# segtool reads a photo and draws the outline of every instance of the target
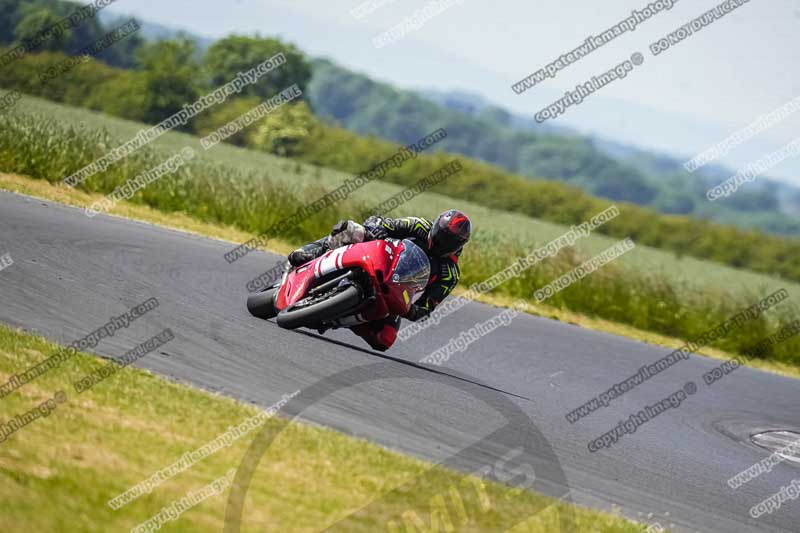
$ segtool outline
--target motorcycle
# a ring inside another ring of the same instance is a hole
[[[247,308],[253,316],[264,319],[275,318],[280,327],[288,329],[303,327],[321,330],[353,326],[407,313],[412,305],[423,293],[430,277],[430,264],[427,254],[411,240],[384,239],[350,244],[334,249],[305,264],[290,270],[274,285],[248,297]]]

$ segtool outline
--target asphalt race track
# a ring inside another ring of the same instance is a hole
[[[531,452],[537,475],[535,489],[561,496],[557,474],[563,470],[573,502],[607,509],[617,503],[630,518],[654,515],[651,520],[679,531],[800,531],[800,500],[786,502],[778,511],[753,520],[748,514],[750,508],[800,477],[800,465],[786,462],[734,491],[725,481],[770,454],[748,442],[749,433],[758,429],[800,429],[800,382],[744,368],[708,388],[700,376],[721,362],[698,357],[683,361],[573,425],[564,414],[671,351],[526,314],[471,345],[467,351],[456,354],[438,371],[466,376],[477,384],[405,363],[415,363],[468,328],[499,313],[500,309],[472,303],[437,326],[393,347],[385,356],[373,351],[351,332],[290,332],[250,316],[245,308],[246,282],[273,266],[277,257],[255,252],[230,265],[222,257],[233,245],[104,215],[91,219],[77,209],[10,193],[0,193],[0,253],[10,252],[15,264],[0,273],[0,320],[66,344],[86,334],[147,298],[157,297],[161,306],[96,347],[98,355],[116,357],[169,326],[177,338],[140,361],[141,366],[166,376],[264,406],[272,405],[284,394],[305,389],[337,373],[379,363],[400,377],[365,382],[336,390],[303,412],[303,418],[438,463],[491,434],[504,423],[503,416],[480,400],[490,394],[512,402],[528,417],[556,454]],[[691,380],[698,388],[679,408],[665,412],[609,448],[590,454],[587,444],[635,412],[672,394]],[[477,455],[458,464],[465,469],[488,458]],[[481,453],[493,454],[490,442]]]

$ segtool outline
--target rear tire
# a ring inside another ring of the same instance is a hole
[[[299,327],[310,327],[314,328],[326,321],[333,319],[357,307],[362,301],[361,289],[355,285],[351,285],[340,292],[324,300],[310,306],[297,308],[290,306],[280,312],[277,316],[277,322],[280,327],[288,329],[295,329]]]
[[[278,310],[275,307],[275,298],[279,288],[271,288],[262,292],[249,295],[247,301],[247,309],[253,316],[264,319],[274,318],[278,314]]]

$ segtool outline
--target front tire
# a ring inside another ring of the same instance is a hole
[[[299,327],[316,327],[324,322],[335,318],[356,308],[362,302],[362,296],[360,288],[354,285],[350,285],[339,292],[321,301],[305,306],[303,300],[281,311],[277,316],[277,322],[280,327],[288,329],[295,329]]]
[[[261,292],[249,295],[247,301],[247,308],[251,315],[264,319],[271,319],[278,315],[278,311],[275,307],[275,300],[279,287],[271,288]]]

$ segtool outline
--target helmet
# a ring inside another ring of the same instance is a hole
[[[428,235],[428,247],[431,253],[436,256],[446,256],[454,253],[460,250],[469,240],[471,232],[471,223],[468,217],[463,213],[457,210],[448,210],[439,215],[433,223]]]

